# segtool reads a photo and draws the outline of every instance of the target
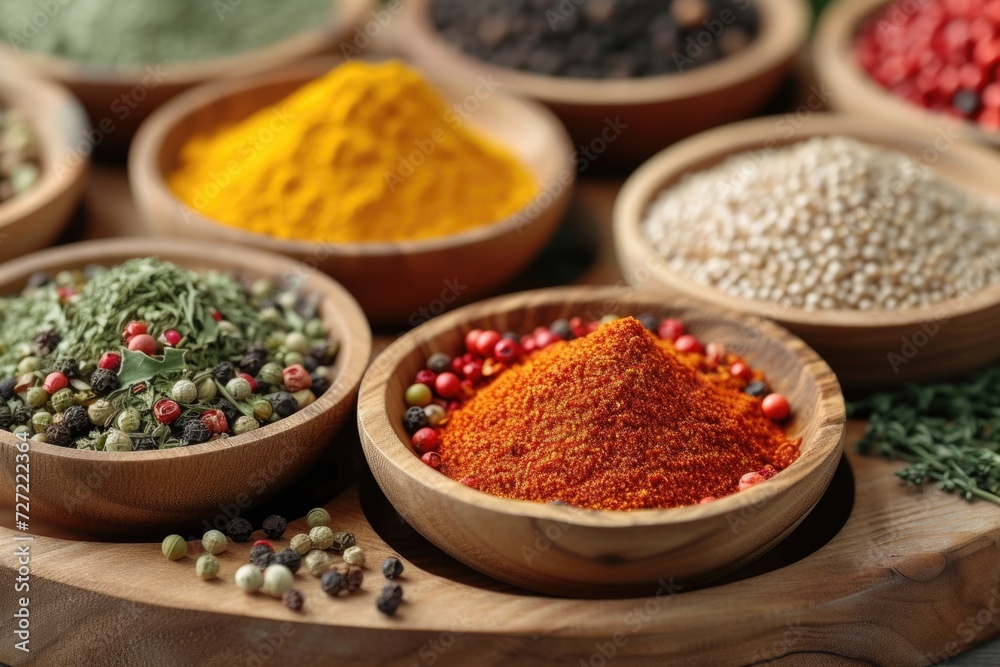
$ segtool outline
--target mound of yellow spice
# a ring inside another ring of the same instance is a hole
[[[763,415],[760,399],[749,395],[732,378],[711,377],[698,368],[695,355],[678,355],[670,341],[659,341],[633,317],[609,322],[585,337],[555,344],[503,373],[452,414],[440,437],[441,472],[492,495],[541,502],[557,501],[588,509],[619,510],[675,507],[736,493],[743,475],[769,466],[781,471],[799,456],[799,440],[790,440],[781,427]]]
[[[370,63],[349,61],[301,88],[285,99],[215,134],[194,137],[182,149],[180,167],[167,177],[169,186],[182,201],[216,222],[275,237],[323,242],[371,242],[427,238],[459,232],[503,219],[528,205],[539,188],[533,175],[506,150],[470,129],[464,115],[455,112],[420,74],[398,62]]]

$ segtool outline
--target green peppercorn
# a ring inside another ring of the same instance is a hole
[[[283,318],[279,310],[273,307],[265,307],[260,311],[259,315],[262,322],[270,324],[279,324],[283,323]]]
[[[323,338],[326,334],[325,327],[321,319],[314,318],[306,322],[303,331],[306,336],[312,339],[318,339]],[[314,346],[311,345],[309,351],[304,352],[305,355],[311,352]]]
[[[104,436],[104,451],[109,452],[128,452],[133,451],[133,444],[131,438],[125,433],[117,429],[113,428],[107,431]]]
[[[141,418],[138,412],[132,409],[127,409],[119,414],[115,421],[116,427],[120,430],[126,433],[134,433],[139,430],[141,423]]]
[[[299,332],[292,332],[286,335],[284,343],[285,347],[292,352],[296,352],[304,356],[311,351],[312,346],[307,336]]]
[[[284,355],[283,362],[285,367],[300,364],[304,361],[304,355],[298,352],[290,351]]]
[[[206,377],[198,383],[197,397],[200,402],[205,403],[214,399],[217,394],[217,386],[213,377]]]
[[[228,539],[225,534],[218,530],[209,530],[204,535],[202,539],[202,545],[206,552],[213,555],[219,554],[225,551],[228,545]]]
[[[43,363],[39,357],[32,355],[21,359],[18,364],[17,369],[19,374],[33,373],[42,369]]]
[[[258,374],[257,379],[263,383],[278,388],[284,387],[283,368],[278,364],[273,362],[269,362],[263,365]]]
[[[220,568],[220,564],[218,558],[214,555],[210,553],[203,553],[198,559],[196,563],[196,573],[198,577],[204,580],[210,580],[216,578]]]
[[[432,403],[423,408],[427,422],[432,426],[437,426],[443,421],[446,415],[446,412],[442,406]]]
[[[171,392],[171,396],[177,403],[184,404],[190,404],[195,402],[198,397],[198,388],[192,381],[183,379],[177,381],[173,386]]]
[[[25,425],[19,425],[14,428],[12,432],[15,435],[23,435],[28,436],[32,435],[31,429]]]
[[[257,429],[259,425],[256,419],[249,416],[243,415],[238,418],[232,427],[233,433],[236,435],[241,435]]]
[[[252,283],[249,291],[252,296],[258,299],[265,299],[273,294],[275,290],[273,282],[266,278],[259,278]]]
[[[54,393],[50,400],[54,410],[58,413],[62,413],[66,410],[74,405],[73,392],[69,387],[58,390]]]
[[[112,404],[105,399],[99,399],[91,404],[87,410],[88,416],[91,422],[97,426],[105,426],[110,423],[114,416],[116,411]]]
[[[404,396],[407,406],[425,407],[430,403],[433,397],[431,390],[426,384],[416,383],[408,387],[405,392]]]
[[[25,401],[30,407],[37,408],[45,405],[48,400],[48,394],[43,387],[30,387],[26,393]]]
[[[250,384],[245,378],[239,377],[235,377],[228,382],[226,386],[227,391],[235,400],[239,401],[244,400],[252,394],[252,389]]]
[[[52,422],[52,415],[49,413],[44,411],[40,411],[33,414],[31,420],[31,426],[34,433],[44,433],[47,428]]]
[[[270,403],[265,400],[258,400],[253,403],[253,408],[254,416],[259,420],[265,422],[271,418],[273,414],[273,409]]]
[[[311,389],[304,389],[292,394],[295,399],[299,409],[303,409],[315,402],[316,398],[315,394],[313,393]]]
[[[164,539],[161,546],[161,550],[164,556],[171,560],[179,560],[186,556],[188,548],[187,542],[179,535],[174,534],[169,536]]]
[[[311,529],[319,526],[329,526],[331,518],[328,512],[323,508],[314,508],[307,513],[307,524]]]
[[[239,330],[237,326],[230,321],[226,320],[222,320],[217,323],[217,328],[220,333],[225,334],[238,334]]]

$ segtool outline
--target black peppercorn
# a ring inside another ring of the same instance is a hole
[[[99,368],[92,373],[90,379],[90,385],[95,392],[100,395],[106,395],[118,389],[120,386],[117,376],[113,371]]]
[[[92,425],[87,413],[87,410],[81,406],[73,405],[65,410],[63,414],[63,425],[67,426],[73,435],[77,436],[82,435],[90,430]]]
[[[253,528],[249,521],[241,517],[233,518],[227,525],[226,530],[228,536],[236,543],[243,543],[250,539],[253,532]]]
[[[38,355],[43,357],[49,355],[58,345],[61,340],[61,335],[54,331],[46,331],[36,335],[33,342],[36,351]]]
[[[298,411],[298,403],[293,395],[287,392],[279,392],[270,398],[270,402],[273,410],[280,418],[285,418],[293,414]]]
[[[13,414],[9,407],[5,405],[0,405],[0,428],[7,430],[11,427],[13,420]]]
[[[560,339],[565,340],[571,340],[573,336],[568,320],[560,319],[553,322],[550,326],[550,331],[559,336]]]
[[[767,384],[764,382],[759,381],[749,382],[744,392],[755,397],[761,397],[767,395],[769,391]]]
[[[211,437],[211,432],[205,424],[199,419],[190,419],[184,424],[183,431],[183,440],[186,445],[199,444],[207,442]]]
[[[655,333],[657,331],[660,319],[651,313],[642,313],[637,318],[638,320],[643,326],[647,330]]]
[[[271,539],[280,539],[284,533],[287,527],[287,519],[278,515],[271,515],[264,519],[262,526],[263,532]]]
[[[316,319],[318,313],[320,298],[316,294],[311,294],[299,298],[295,304],[295,309],[296,313],[306,320]]]
[[[404,568],[402,563],[398,558],[390,557],[383,562],[382,569],[383,575],[388,579],[396,579],[402,575]]]
[[[26,425],[30,423],[33,413],[32,409],[24,403],[17,403],[12,411],[13,418],[12,423],[15,425]],[[88,425],[89,423],[89,417],[88,419]]]
[[[283,601],[288,608],[293,611],[299,611],[303,608],[304,602],[304,596],[298,589],[290,589],[284,593],[282,597]]]
[[[959,111],[966,117],[972,117],[976,115],[982,107],[981,99],[976,90],[966,89],[960,89],[954,95],[952,99],[952,106]]]
[[[143,434],[145,435],[140,435],[133,438],[133,446],[135,451],[152,451],[158,449],[158,444],[155,438],[149,434]]]
[[[390,583],[385,585],[381,593],[376,602],[377,609],[384,614],[391,616],[395,614],[402,600],[403,591],[400,585],[396,583]]]
[[[224,415],[228,425],[232,425],[243,414],[231,403],[225,399],[220,399],[216,406]]]
[[[264,551],[255,558],[252,559],[252,563],[259,569],[262,571],[267,569],[275,560],[275,554],[271,551]]]
[[[225,362],[221,362],[214,367],[211,371],[213,378],[223,386],[236,376],[232,364]]]
[[[315,396],[319,397],[329,389],[331,385],[330,381],[326,378],[315,373],[310,375],[312,382],[311,390]]]
[[[329,596],[337,596],[342,594],[348,592],[348,582],[346,577],[336,570],[331,570],[323,574],[320,579],[322,588]]]
[[[284,565],[294,574],[301,568],[301,555],[293,549],[287,548],[275,554],[274,557],[273,563]]]
[[[78,376],[80,371],[79,362],[75,359],[70,358],[62,361],[58,366],[58,370],[64,374],[69,378],[74,378]]]
[[[333,536],[332,549],[342,552],[349,547],[356,545],[356,539],[353,533],[345,531],[337,531]]]
[[[315,357],[311,353],[303,358],[302,364],[305,369],[312,374],[322,363]]]
[[[46,427],[45,434],[46,442],[53,445],[61,447],[67,447],[71,445],[73,441],[72,435],[69,429],[63,424],[51,424]]]
[[[408,409],[404,416],[404,426],[408,433],[412,434],[421,429],[427,427],[429,423],[422,407],[414,406]]]
[[[262,354],[247,353],[239,364],[242,371],[254,377],[258,374],[263,366],[266,362],[266,356]]]
[[[442,353],[436,353],[431,355],[427,362],[427,368],[437,374],[451,370],[451,358],[449,355]],[[521,340],[518,337],[518,342]]]
[[[260,558],[266,554],[274,555],[274,550],[266,544],[255,544],[251,549],[249,557],[249,562],[257,564]]]
[[[28,287],[38,288],[47,285],[51,280],[49,275],[44,272],[36,272],[31,275],[28,280]]]
[[[0,379],[0,396],[5,400],[9,400],[14,394],[14,389],[17,382],[15,378],[11,377]]]
[[[516,332],[507,332],[502,335],[502,339],[507,339],[520,344],[522,338],[520,334]]]
[[[361,588],[363,581],[363,571],[359,568],[353,567],[349,567],[345,575],[344,575],[347,582],[347,586],[348,592],[355,592]]]

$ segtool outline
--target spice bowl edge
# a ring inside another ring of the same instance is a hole
[[[23,287],[31,273],[100,264],[116,264],[135,257],[155,256],[195,270],[229,270],[244,277],[272,277],[289,273],[303,276],[302,291],[321,294],[320,314],[341,347],[333,369],[335,381],[315,402],[289,417],[245,434],[202,444],[157,451],[127,452],[84,451],[31,442],[29,451],[32,473],[32,518],[36,525],[100,536],[143,534],[195,525],[218,514],[228,503],[259,504],[291,483],[320,456],[349,417],[355,403],[358,387],[371,352],[371,333],[360,307],[342,287],[322,274],[302,269],[286,258],[240,248],[161,239],[152,248],[146,239],[118,239],[71,244],[31,255],[0,266],[0,289],[4,294]],[[0,435],[0,456],[13,472],[19,439],[4,431]],[[0,485],[7,498],[14,498],[14,474],[0,476]]]
[[[846,424],[842,394],[830,368],[801,341],[771,322],[705,310],[687,299],[667,299],[657,293],[579,287],[550,289],[499,297],[471,305],[439,317],[408,333],[380,354],[365,375],[359,396],[358,425],[364,451],[375,478],[396,510],[432,543],[474,569],[511,584],[544,593],[575,597],[612,597],[647,593],[660,577],[693,582],[717,577],[761,555],[790,533],[822,497],[840,460]],[[519,329],[606,307],[609,302],[621,315],[646,311],[665,316],[682,315],[692,332],[732,336],[732,340],[720,340],[766,372],[777,390],[788,394],[797,415],[790,425],[790,436],[804,436],[800,458],[768,482],[706,504],[668,509],[609,512],[500,498],[472,489],[428,467],[415,455],[402,424],[404,390],[429,354],[460,346],[465,333],[474,328]],[[539,535],[547,546],[534,558],[527,558]],[[749,515],[748,524],[734,531],[730,520]]]

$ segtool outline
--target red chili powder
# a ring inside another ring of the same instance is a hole
[[[441,472],[454,479],[472,478],[477,489],[496,496],[542,502],[557,501],[588,509],[617,510],[672,507],[693,504],[707,496],[721,497],[737,492],[740,477],[769,465],[781,471],[799,456],[799,441],[790,441],[782,428],[763,415],[760,400],[744,393],[736,382],[714,382],[674,354],[671,343],[658,340],[635,319],[627,318],[608,323],[583,338],[556,344],[503,373],[452,414],[441,434]]]

